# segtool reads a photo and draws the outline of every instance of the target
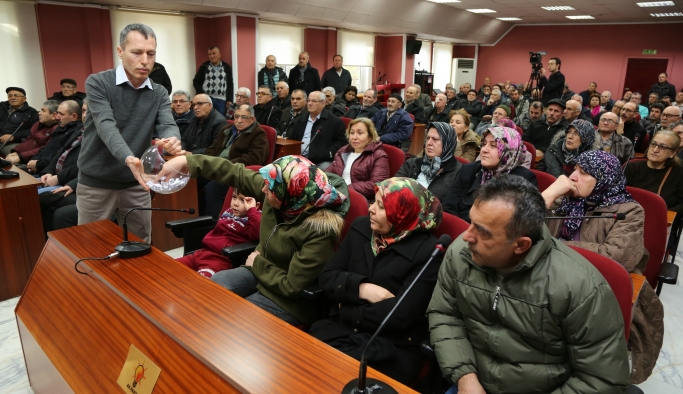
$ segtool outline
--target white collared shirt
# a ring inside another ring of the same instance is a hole
[[[116,85],[121,85],[119,84],[127,83],[135,89],[139,89],[146,87],[153,91],[153,86],[150,79],[148,78],[137,88],[135,88],[129,80],[121,63],[116,69]]]
[[[311,119],[309,115],[308,120],[302,140],[303,143],[301,148],[302,150],[302,156],[308,157],[308,151],[309,145],[312,135],[312,129],[315,122],[319,119],[321,114],[318,114],[315,119]]]

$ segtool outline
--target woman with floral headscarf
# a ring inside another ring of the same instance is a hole
[[[201,155],[178,156],[166,163],[160,177],[166,172],[179,171],[188,168],[193,177],[200,176],[234,186],[245,194],[263,201],[260,229],[260,242],[253,253],[248,256],[245,266],[215,273],[211,280],[245,298],[249,301],[292,325],[311,324],[315,318],[315,306],[300,297],[306,286],[314,283],[323,265],[332,255],[343,225],[343,217],[349,208],[348,189],[343,179],[333,174],[326,174],[306,158],[299,156],[287,156],[279,159],[255,172],[221,158]]]
[[[459,217],[464,220],[470,221],[469,211],[473,204],[475,191],[483,184],[498,175],[507,173],[520,176],[537,186],[536,176],[533,172],[523,166],[527,152],[521,137],[516,130],[508,127],[494,126],[485,130],[482,136],[482,146],[479,161],[464,165],[450,189],[444,203],[444,210]]]
[[[576,119],[567,128],[566,132],[559,132],[553,139],[543,158],[537,165],[536,170],[546,172],[556,177],[562,175],[569,176],[574,170],[574,165],[578,156],[584,152],[596,149],[595,145],[595,140],[596,132],[591,122],[581,119]]]
[[[625,189],[626,180],[617,157],[607,152],[597,150],[583,153],[576,159],[575,168],[570,177],[562,175],[542,193],[548,207],[554,216],[566,216],[566,219],[552,219],[547,223],[551,234],[569,244],[596,252],[622,264],[627,271],[642,274],[649,258],[649,254],[644,245],[644,210]],[[651,373],[659,354],[663,338],[663,306],[646,280],[638,298],[638,306],[634,314],[629,341],[632,349],[633,365],[631,377],[633,383],[639,383],[645,380]],[[614,215],[624,213],[626,219],[581,219],[575,217],[598,215]]]
[[[335,254],[326,264],[319,276],[320,287],[333,304],[329,318],[312,324],[310,331],[312,335],[354,358],[359,359],[367,342],[422,268],[437,244],[437,239],[430,231],[440,224],[442,217],[441,205],[431,192],[411,178],[391,178],[376,185],[375,202],[369,207],[369,216],[356,219]],[[422,362],[419,346],[428,336],[425,314],[436,280],[442,257],[435,257],[386,324],[367,352],[369,366],[405,384],[413,382],[418,375]]]

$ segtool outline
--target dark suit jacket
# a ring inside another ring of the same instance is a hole
[[[276,98],[262,105],[258,104],[253,107],[254,108],[256,121],[261,124],[276,128],[280,121],[282,115],[282,111],[276,104],[277,98]]]
[[[543,85],[542,98],[542,102],[544,106],[547,106],[550,100],[556,98],[561,98],[563,95],[564,86],[565,82],[565,76],[559,70],[551,75],[549,79],[544,76],[542,76],[540,80],[542,87]]]
[[[470,210],[474,201],[474,193],[481,186],[482,172],[482,163],[478,161],[473,163],[465,164],[456,178],[444,202],[444,211],[455,215],[466,221],[470,222]],[[524,167],[520,166],[512,170],[509,174],[521,176],[530,182],[535,186],[538,187],[535,174],[530,170]]]
[[[217,110],[213,109],[203,121],[195,117],[190,121],[186,131],[181,138],[182,148],[195,154],[204,154],[207,147],[213,144],[217,137],[219,130],[227,124],[224,116],[220,114]]]
[[[291,137],[291,131],[293,126],[299,117],[304,116],[308,116],[308,111],[305,106],[296,116],[292,117],[292,107],[282,112],[282,116],[279,123],[276,128],[278,135],[286,137]]]
[[[411,114],[415,117],[414,123],[418,123],[421,124],[425,123],[425,112],[424,107],[419,104],[416,100],[405,106],[405,111]]]
[[[354,119],[363,117],[371,119],[379,110],[378,108],[374,106],[362,108],[362,105],[355,105],[350,107],[348,111],[342,116],[344,117]]]
[[[322,91],[320,77],[317,69],[313,68],[309,63],[304,73],[303,81],[299,81],[300,73],[298,66],[293,67],[290,71],[289,76],[289,81],[290,91],[297,89],[302,89],[308,94],[314,91]]]
[[[348,143],[345,132],[345,126],[342,120],[332,114],[328,110],[324,109],[321,113],[319,118],[315,122],[311,130],[311,137],[308,149],[308,159],[317,164],[319,163],[333,160],[335,154],[340,148]],[[304,135],[309,116],[304,117],[299,117],[292,129],[290,139],[301,141]]]

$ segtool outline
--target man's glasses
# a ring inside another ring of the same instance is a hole
[[[609,124],[617,124],[617,122],[611,119],[602,119],[601,118],[600,123]]]
[[[244,99],[248,98],[248,96],[240,94],[235,94],[235,97],[238,98]]]
[[[175,104],[183,104],[189,102],[186,100],[173,100],[172,103]]]
[[[661,150],[662,151],[672,150],[672,148],[662,144],[657,144],[656,142],[652,142],[650,145],[650,148],[654,150],[657,149]]]
[[[25,97],[24,95],[16,94],[8,94],[7,97],[10,98],[20,98]]]
[[[324,100],[320,100],[310,99],[305,100],[309,103],[318,103],[326,101]]]
[[[235,115],[232,117],[236,120],[238,119],[247,120],[251,118],[251,116],[249,115]]]
[[[271,95],[270,93],[264,92],[257,92],[256,95],[259,96],[264,96]]]
[[[200,102],[196,103],[192,103],[192,107],[201,107],[201,106],[206,104],[210,104],[210,102]]]
[[[678,117],[681,115],[676,114],[666,113],[662,113],[661,117],[665,118],[674,117]]]

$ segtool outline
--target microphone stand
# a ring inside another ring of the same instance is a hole
[[[10,171],[0,168],[0,179],[10,179],[19,178],[19,173],[14,171]],[[0,145],[0,150],[5,147],[5,146],[15,134],[26,122],[26,120],[23,120],[18,127],[17,127],[6,141]]]
[[[115,247],[115,251],[119,253],[118,257],[124,259],[138,257],[151,253],[151,245],[145,242],[128,241],[127,215],[136,210],[164,211],[179,212],[185,212],[193,215],[195,212],[194,208],[182,209],[149,208],[143,207],[138,207],[128,210],[124,216],[122,225],[123,233],[123,241]]]
[[[548,219],[594,219],[601,218],[605,219],[624,220],[626,216],[626,214],[622,212],[622,213],[611,214],[601,215],[577,216],[567,217],[558,216],[556,217],[546,217],[546,221]]]

